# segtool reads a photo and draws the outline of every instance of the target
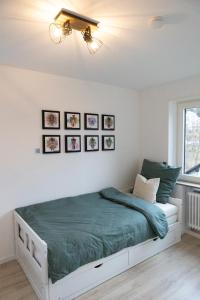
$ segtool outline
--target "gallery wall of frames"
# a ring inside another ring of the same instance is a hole
[[[115,150],[115,135],[109,133],[109,131],[115,131],[115,116],[110,114],[102,114],[102,115],[91,113],[86,113],[82,114],[78,112],[64,112],[64,124],[61,124],[60,117],[60,111],[46,110],[42,110],[42,130],[59,130],[63,127],[65,130],[74,131],[78,132],[81,128],[81,118],[84,117],[84,130],[93,132],[101,130],[108,134],[91,134],[80,135],[82,134],[67,134],[63,136],[57,134],[53,135],[52,134],[48,135],[47,134],[42,136],[42,146],[44,154],[52,154],[61,153],[61,140],[63,140],[65,147],[65,153],[72,153],[81,152],[82,148],[82,143],[84,143],[84,148],[85,152],[92,152],[100,150],[100,142],[101,144],[101,151],[111,151]]]

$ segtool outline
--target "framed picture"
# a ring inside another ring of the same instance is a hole
[[[84,119],[85,123],[84,121],[85,125],[84,123],[85,130],[98,130],[99,128],[99,115],[97,114],[93,114],[85,113],[84,115]]]
[[[99,136],[97,135],[86,135],[85,138],[85,150],[86,152],[95,151],[99,151]]]
[[[102,115],[102,130],[115,130],[115,116],[113,115]]]
[[[60,153],[60,135],[43,135],[43,153],[46,154]]]
[[[79,135],[66,135],[65,138],[65,151],[66,153],[75,152],[81,152],[81,136]]]
[[[81,128],[81,117],[80,113],[74,112],[65,112],[64,115],[65,125],[65,129],[76,130],[80,130]]]
[[[43,110],[42,111],[42,129],[60,129],[60,113],[59,111]]]
[[[102,138],[102,150],[105,151],[111,150],[115,150],[115,136],[113,135],[103,135]]]

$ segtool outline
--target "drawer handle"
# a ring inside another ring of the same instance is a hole
[[[102,263],[98,265],[93,268],[99,268],[104,264]]]
[[[154,241],[158,240],[158,237],[157,237],[152,240]]]

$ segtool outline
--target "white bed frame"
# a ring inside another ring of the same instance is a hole
[[[93,288],[111,278],[119,274],[152,256],[160,252],[178,242],[181,240],[182,216],[182,200],[173,198],[171,198],[170,202],[178,207],[178,219],[176,223],[169,226],[169,231],[166,237],[162,240],[158,238],[151,239],[132,247],[126,248],[115,254],[83,266],[79,268],[54,284],[51,281],[48,276],[47,245],[15,211],[14,215],[15,233],[16,255],[17,259],[29,280],[35,292],[40,300],[70,300]]]

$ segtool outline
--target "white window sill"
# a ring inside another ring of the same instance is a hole
[[[186,181],[180,180],[178,180],[176,184],[185,186],[190,187],[196,188],[200,189],[200,184],[198,183],[194,183]]]

